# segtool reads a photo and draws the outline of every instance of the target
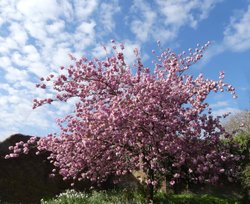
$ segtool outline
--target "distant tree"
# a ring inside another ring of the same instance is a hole
[[[250,192],[250,110],[244,110],[234,114],[233,114],[229,117],[228,118],[224,124],[225,129],[232,134],[233,134],[234,141],[238,144],[239,144],[239,148],[236,150],[245,158],[241,160],[242,173],[241,178],[241,179],[244,189],[244,201],[245,203],[249,202]]]
[[[184,53],[177,55],[168,49],[162,50],[159,56],[153,51],[156,58],[153,69],[145,67],[137,49],[133,50],[137,59],[133,68],[127,64],[123,54],[124,45],[119,45],[113,42],[113,55],[109,56],[103,60],[96,59],[90,60],[85,57],[76,60],[72,55],[71,57],[75,64],[66,68],[66,73],[57,76],[51,75],[41,79],[41,83],[36,87],[47,89],[46,81],[53,80],[53,88],[57,93],[54,97],[40,100],[34,99],[34,108],[57,101],[67,102],[71,98],[78,98],[75,107],[74,113],[58,120],[61,131],[58,136],[51,134],[38,140],[34,139],[29,143],[36,144],[39,151],[45,150],[52,152],[49,158],[61,175],[66,179],[70,178],[77,179],[89,179],[94,182],[104,182],[109,175],[119,175],[139,169],[143,170],[147,176],[148,202],[153,199],[154,187],[157,182],[157,178],[164,176],[172,186],[183,178],[191,182],[214,183],[223,175],[230,179],[234,178],[237,171],[236,161],[240,159],[238,155],[233,155],[227,145],[220,142],[220,136],[225,133],[220,121],[220,117],[213,117],[205,100],[211,91],[217,92],[227,90],[235,96],[235,91],[233,87],[223,81],[225,73],[221,72],[218,81],[206,79],[202,74],[195,78],[187,73],[190,66],[202,58],[202,54],[208,45],[197,47],[193,52],[190,48],[189,56]],[[14,152],[6,157],[14,157],[23,151],[28,152],[28,144],[20,144],[16,147],[12,147]]]
[[[235,140],[238,145],[239,143],[239,150],[244,157],[244,160],[241,161],[245,164],[243,165],[250,165],[250,118],[250,110],[244,110],[237,113],[231,115],[226,121],[223,125],[226,131],[232,134],[233,136],[234,142]]]
[[[244,110],[230,115],[224,123],[223,125],[225,128],[227,132],[232,133],[234,134],[239,132],[242,131],[246,132],[250,132],[250,110]]]

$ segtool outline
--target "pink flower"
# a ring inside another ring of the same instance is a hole
[[[169,182],[172,187],[175,183],[175,182],[176,181],[172,180]]]
[[[225,171],[225,169],[220,169],[219,171],[220,173],[224,173]]]
[[[179,173],[175,173],[174,176],[174,178],[179,178],[180,176],[180,174]]]

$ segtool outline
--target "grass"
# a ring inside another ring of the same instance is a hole
[[[145,196],[138,192],[130,192],[125,190],[121,191],[94,191],[91,193],[77,192],[74,190],[67,190],[66,192],[62,193],[55,198],[50,200],[41,200],[41,204],[100,204],[142,204],[146,203]],[[200,195],[188,193],[175,195],[177,194],[167,195],[162,192],[156,192],[154,203],[159,204],[240,204],[239,200],[235,198],[222,198],[206,194]]]
[[[221,198],[214,196],[205,194],[201,195],[191,194],[182,194],[178,195],[173,195],[169,196],[169,204],[189,204],[240,204],[240,202],[238,199],[230,198]]]
[[[50,200],[41,200],[41,204],[86,204],[115,204],[113,203],[119,204],[119,203],[123,204],[127,203],[136,204],[141,204],[146,203],[141,194],[129,192],[122,191],[118,192],[119,191],[94,191],[91,193],[77,192],[74,190],[67,190],[66,192],[62,193],[55,198]]]

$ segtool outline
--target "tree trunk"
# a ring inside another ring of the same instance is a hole
[[[148,183],[150,184],[147,184],[147,204],[153,204],[154,192],[154,187],[152,183]],[[152,182],[154,179],[154,173],[152,169],[149,169],[148,172],[148,180],[149,178]]]
[[[168,185],[169,180],[167,176],[165,176],[165,193],[167,194],[169,190],[169,183]]]
[[[168,194],[170,190],[171,188],[172,190],[172,188],[169,183],[171,179],[171,176],[167,175],[165,175],[165,184],[166,182],[165,190],[166,194]]]

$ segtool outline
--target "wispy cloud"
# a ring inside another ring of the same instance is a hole
[[[229,113],[234,114],[240,112],[240,109],[229,107],[224,108],[226,107],[222,108],[221,108],[213,111],[213,115],[216,116],[223,116],[221,115]]]
[[[209,0],[201,1],[193,0],[189,1],[181,0],[171,0],[167,1],[161,0],[157,0],[157,2],[160,8],[161,14],[165,16],[165,23],[167,26],[171,26],[175,28],[175,29],[179,29],[180,27],[185,25],[190,26],[194,28],[198,25],[199,22],[207,18],[209,14],[209,12],[213,9],[215,5],[223,1],[219,0]]]
[[[230,22],[224,29],[223,38],[221,42],[216,42],[207,52],[202,63],[205,64],[210,61],[213,57],[218,55],[226,51],[239,52],[243,52],[250,49],[250,28],[249,24],[250,20],[250,3],[247,8],[240,11],[236,12],[236,14],[231,17]]]
[[[141,20],[140,18],[133,19],[131,23],[131,31],[136,35],[137,39],[143,42],[145,42],[149,37],[149,35],[153,35],[154,32],[151,31],[155,28],[155,22],[157,15],[157,14],[145,1],[139,0],[135,0],[134,3],[133,7],[132,7],[130,12],[140,14],[138,15],[142,16]]]
[[[210,106],[212,109],[212,114],[215,116],[222,116],[224,114],[230,113],[232,114],[237,113],[241,110],[239,108],[233,107],[231,103],[228,101],[220,100],[214,103],[210,104]]]
[[[249,4],[247,9],[242,11],[238,14],[237,15],[232,17],[230,23],[226,28],[224,32],[224,40],[223,42],[226,49],[229,49],[233,51],[239,52],[244,51],[248,49],[250,49],[250,28],[249,24],[250,20],[250,4]]]
[[[132,6],[131,11],[132,14],[137,14],[135,19],[132,16],[131,26],[131,30],[136,36],[138,40],[144,42],[152,37],[156,40],[160,39],[163,41],[168,42],[176,38],[178,34],[180,29],[184,26],[196,28],[201,21],[207,18],[210,12],[214,7],[214,6],[219,3],[223,1],[219,0],[207,0],[203,1],[193,0],[188,1],[182,0],[156,0],[156,5],[153,6],[148,2],[140,0],[134,0],[133,8]]]
[[[229,106],[229,102],[227,101],[219,101],[215,103],[210,105],[211,108],[219,108]]]
[[[104,28],[108,31],[111,32],[113,30],[114,30],[116,22],[114,19],[114,15],[120,11],[121,11],[121,9],[119,5],[117,0],[114,0],[112,4],[110,3],[104,3],[106,2],[101,3],[100,8],[100,19],[99,19],[102,23]]]

